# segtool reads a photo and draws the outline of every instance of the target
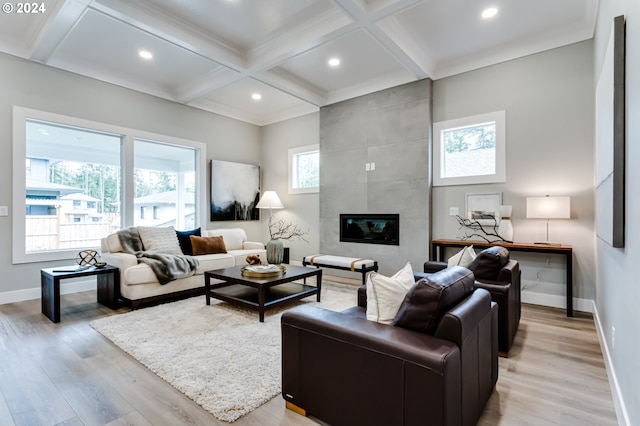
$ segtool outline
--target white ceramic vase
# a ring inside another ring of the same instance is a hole
[[[514,241],[513,240],[513,228],[511,220],[510,220],[512,212],[512,206],[508,206],[500,206],[500,213],[501,219],[498,228],[498,234],[504,239],[510,242]]]

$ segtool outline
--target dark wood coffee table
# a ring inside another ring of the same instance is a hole
[[[259,322],[264,322],[264,311],[294,300],[301,299],[316,294],[319,303],[321,295],[322,269],[286,265],[286,272],[279,276],[263,278],[255,278],[242,275],[241,266],[208,271],[204,272],[205,282],[205,290],[206,304],[210,305],[210,297],[259,311]],[[316,286],[306,285],[306,278],[316,276]],[[213,278],[224,282],[214,284],[210,283]],[[293,282],[300,279],[304,280],[302,284]]]

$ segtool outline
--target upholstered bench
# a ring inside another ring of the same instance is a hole
[[[378,271],[378,266],[377,261],[369,259],[355,258],[339,256],[317,254],[305,256],[303,260],[303,266],[312,266],[336,269],[362,273],[362,280],[363,286],[366,282],[366,274],[371,271]]]

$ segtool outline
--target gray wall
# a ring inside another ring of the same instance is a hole
[[[279,196],[285,208],[281,210],[274,210],[274,215],[296,224],[304,231],[309,230],[305,238],[307,242],[301,239],[284,241],[285,247],[290,247],[290,261],[300,263],[305,255],[315,254],[319,252],[319,193],[297,194],[288,194],[288,149],[319,143],[319,113],[314,113],[262,127],[263,157],[263,190],[275,190]],[[265,212],[263,224],[263,242],[270,238],[266,219],[269,213]]]
[[[620,424],[640,425],[640,370],[638,366],[638,355],[640,351],[640,311],[637,304],[640,299],[640,274],[637,269],[640,256],[640,223],[637,218],[640,212],[640,170],[637,166],[640,162],[640,88],[640,56],[637,51],[640,44],[640,3],[636,0],[611,0],[605,2],[601,1],[595,36],[595,74],[592,89],[595,93],[595,86],[602,67],[604,55],[614,17],[620,15],[626,15],[626,142],[626,218],[625,249],[612,248],[600,239],[596,239],[597,266],[596,285],[596,313],[604,335],[604,353],[614,394]],[[615,326],[615,340],[612,334]]]
[[[525,219],[526,196],[565,195],[571,197],[571,219],[551,221],[549,228],[549,239],[574,246],[574,297],[578,298],[575,308],[590,311],[595,294],[594,223],[594,131],[593,126],[594,110],[592,41],[586,41],[435,81],[433,87],[433,118],[435,122],[500,110],[506,110],[506,148],[507,176],[506,183],[497,184],[436,187],[433,191],[433,238],[453,238],[464,235],[455,218],[449,215],[449,207],[459,207],[461,213],[465,211],[465,194],[502,192],[504,205],[513,205],[512,221],[514,229],[514,240],[520,243],[546,240],[546,221]],[[513,257],[521,261],[523,272],[524,301],[564,307],[566,290],[563,256],[547,256],[512,252]]]
[[[415,269],[420,269],[426,257],[429,240],[429,145],[431,122],[431,80],[427,79],[393,88],[321,108],[320,113],[320,151],[321,155],[320,200],[320,253],[373,259],[378,261],[381,273],[393,274],[409,260]],[[400,246],[370,244],[346,243],[339,241],[339,213],[400,213]],[[375,162],[375,171],[365,171],[365,163]]]
[[[11,206],[12,195],[12,173],[24,173],[24,169],[12,171],[12,109],[14,105],[161,134],[207,143],[207,159],[218,159],[259,165],[262,159],[261,136],[259,127],[102,82],[0,53],[0,168],[3,172],[3,177],[0,181],[0,205]],[[65,262],[34,263],[11,265],[12,217],[0,217],[0,269],[2,273],[0,280],[0,292],[36,289],[39,297],[39,270],[44,267],[51,267]],[[247,230],[250,238],[258,239],[262,238],[262,227],[260,221],[248,222],[210,222],[203,224],[207,228],[241,226]]]

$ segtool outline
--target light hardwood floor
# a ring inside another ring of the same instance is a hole
[[[129,310],[125,308],[115,311],[96,303],[95,291],[62,296],[61,324],[53,324],[41,313],[39,300],[0,305],[0,425],[229,425],[215,418],[108,341],[89,326],[90,320]],[[497,386],[480,421],[479,425],[617,425],[607,378],[592,316],[578,312],[575,318],[566,318],[563,310],[523,305],[523,316],[515,343],[508,358],[500,358],[500,375]],[[316,422],[285,409],[283,400],[279,396],[234,423],[239,426],[252,425],[316,425]]]

